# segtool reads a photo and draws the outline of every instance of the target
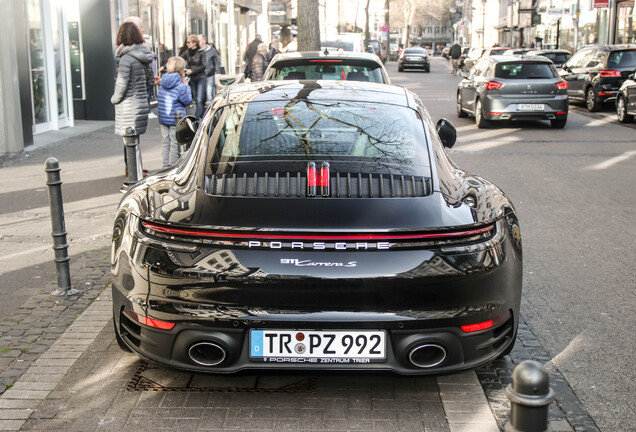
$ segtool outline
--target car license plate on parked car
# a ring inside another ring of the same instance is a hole
[[[544,104],[517,104],[517,111],[544,111],[545,107],[544,108]]]
[[[386,356],[386,332],[377,330],[358,330],[354,331],[338,330],[333,331],[325,330],[320,331],[312,330],[262,330],[252,329],[250,333],[250,358],[270,362],[334,363],[368,363],[374,361],[383,361]]]

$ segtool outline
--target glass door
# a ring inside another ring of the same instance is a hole
[[[70,78],[68,63],[68,50],[66,21],[64,17],[62,0],[26,0],[27,21],[31,83],[32,109],[34,122],[33,129],[34,134],[73,125],[73,116],[69,86]]]

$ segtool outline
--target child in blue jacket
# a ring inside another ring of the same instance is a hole
[[[162,148],[163,168],[166,168],[175,164],[178,158],[178,146],[175,135],[177,121],[182,117],[186,115],[186,106],[192,102],[192,96],[190,87],[185,82],[184,74],[186,63],[184,59],[180,57],[170,57],[166,64],[166,69],[167,73],[162,76],[157,98],[158,116],[161,134],[163,138]]]

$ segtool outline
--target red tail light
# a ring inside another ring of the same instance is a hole
[[[568,85],[566,81],[560,81],[562,82],[557,82],[556,85],[557,88],[566,90],[568,87]]]
[[[620,71],[608,70],[604,70],[600,72],[600,76],[603,77],[619,77],[621,76],[621,72]]]
[[[477,235],[486,235],[494,231],[494,225],[489,225],[482,227],[462,230],[446,231],[434,233],[396,234],[372,233],[332,234],[285,234],[254,232],[223,231],[188,229],[179,228],[143,221],[142,226],[147,230],[170,235],[179,235],[223,239],[234,241],[241,239],[254,239],[264,241],[304,240],[309,241],[326,241],[330,240],[341,241],[380,241],[437,240],[467,237]]]
[[[317,179],[316,176],[316,167],[314,162],[309,162],[307,169],[307,188],[308,186],[307,195],[310,196],[316,196]]]
[[[493,90],[498,89],[502,87],[502,83],[501,83],[494,81],[490,81],[486,83],[486,89],[489,90]]]
[[[152,327],[161,329],[168,330],[172,329],[175,325],[175,323],[162,321],[142,316],[138,314],[127,308],[124,308],[124,314],[130,318],[145,325]]]
[[[495,326],[506,320],[510,315],[509,311],[504,314],[493,319],[478,323],[466,325],[462,325],[461,328],[464,332],[474,332],[484,330]]]
[[[343,61],[339,59],[317,59],[315,60],[309,60],[310,63],[340,63]]]

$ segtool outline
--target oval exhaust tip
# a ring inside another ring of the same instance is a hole
[[[409,361],[416,366],[422,368],[431,368],[440,365],[446,358],[447,354],[445,348],[436,344],[423,344],[415,347],[409,352]]]
[[[191,360],[196,363],[203,366],[215,366],[223,362],[226,357],[226,350],[221,346],[213,342],[204,341],[193,344],[188,351],[188,355]]]

